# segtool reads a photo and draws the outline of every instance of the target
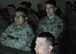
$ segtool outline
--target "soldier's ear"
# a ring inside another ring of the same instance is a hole
[[[56,6],[55,8],[55,12],[57,10]]]
[[[53,46],[49,46],[48,51],[49,52],[51,52],[53,50]]]
[[[28,20],[28,16],[26,16],[25,19]]]

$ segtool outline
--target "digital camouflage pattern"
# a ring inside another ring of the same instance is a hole
[[[55,38],[55,39],[59,37],[60,34],[63,30],[63,21],[57,16],[55,16],[51,19],[50,19],[47,17],[44,18],[40,21],[39,26],[37,32],[39,34],[43,32],[49,32],[53,34]]]
[[[32,41],[35,35],[33,31],[30,26],[29,26],[27,22],[25,22],[22,27],[16,25],[15,23],[9,26],[2,34],[0,40],[2,45],[9,47],[10,47],[22,50],[31,51],[31,47],[30,49]]]

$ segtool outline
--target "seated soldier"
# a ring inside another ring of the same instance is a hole
[[[53,54],[53,48],[55,39],[53,35],[51,33],[45,32],[43,33],[42,33],[38,35],[37,34],[36,44],[35,48],[36,54]]]
[[[46,1],[45,6],[46,4],[46,10],[47,16],[45,17],[39,22],[37,32],[39,34],[43,32],[48,32],[52,33],[56,40],[56,42],[59,42],[58,39],[63,32],[63,28],[64,24],[63,26],[63,21],[60,17],[55,14],[57,7],[56,9],[57,6],[56,1],[50,0],[52,1]]]
[[[26,18],[27,12],[24,8],[19,7],[21,8],[17,8],[15,12],[15,23],[14,23],[9,26],[8,27],[2,34],[0,40],[2,45],[9,47],[18,49],[26,51],[31,51],[31,47],[30,49],[32,41],[34,37],[35,36],[33,31],[31,27],[28,25],[27,20],[27,16]]]

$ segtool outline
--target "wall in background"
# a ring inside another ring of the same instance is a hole
[[[38,3],[42,3],[43,4],[43,8],[45,8],[45,1],[47,0],[0,0],[0,7],[2,8],[7,7],[8,4],[15,4],[17,8],[18,7],[19,7],[21,2],[23,1],[27,1],[32,3],[32,8],[37,11],[37,7],[36,7]],[[73,3],[74,0],[56,0],[58,4],[58,6],[64,10],[65,5],[65,1],[71,1]]]
[[[36,7],[38,3],[42,3],[43,5],[43,9],[45,6],[45,1],[47,0],[0,0],[0,7],[2,8],[7,7],[8,4],[15,4],[17,8],[18,7],[19,7],[21,2],[23,1],[27,1],[32,3],[32,8],[36,10],[37,10],[37,7]]]

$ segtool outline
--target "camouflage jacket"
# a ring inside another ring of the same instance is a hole
[[[52,19],[48,19],[47,15],[46,17],[41,20],[38,26],[37,34],[38,33],[39,34],[43,32],[49,32],[51,33],[56,37],[54,38],[58,38],[60,34],[63,30],[63,22],[58,16],[54,16]]]
[[[29,26],[27,22],[25,22],[22,27],[17,26],[15,23],[9,26],[2,34],[0,40],[2,45],[9,47],[10,47],[22,50],[30,51],[31,50],[30,46],[31,48],[31,44],[33,39],[35,35],[33,31],[30,26]]]

